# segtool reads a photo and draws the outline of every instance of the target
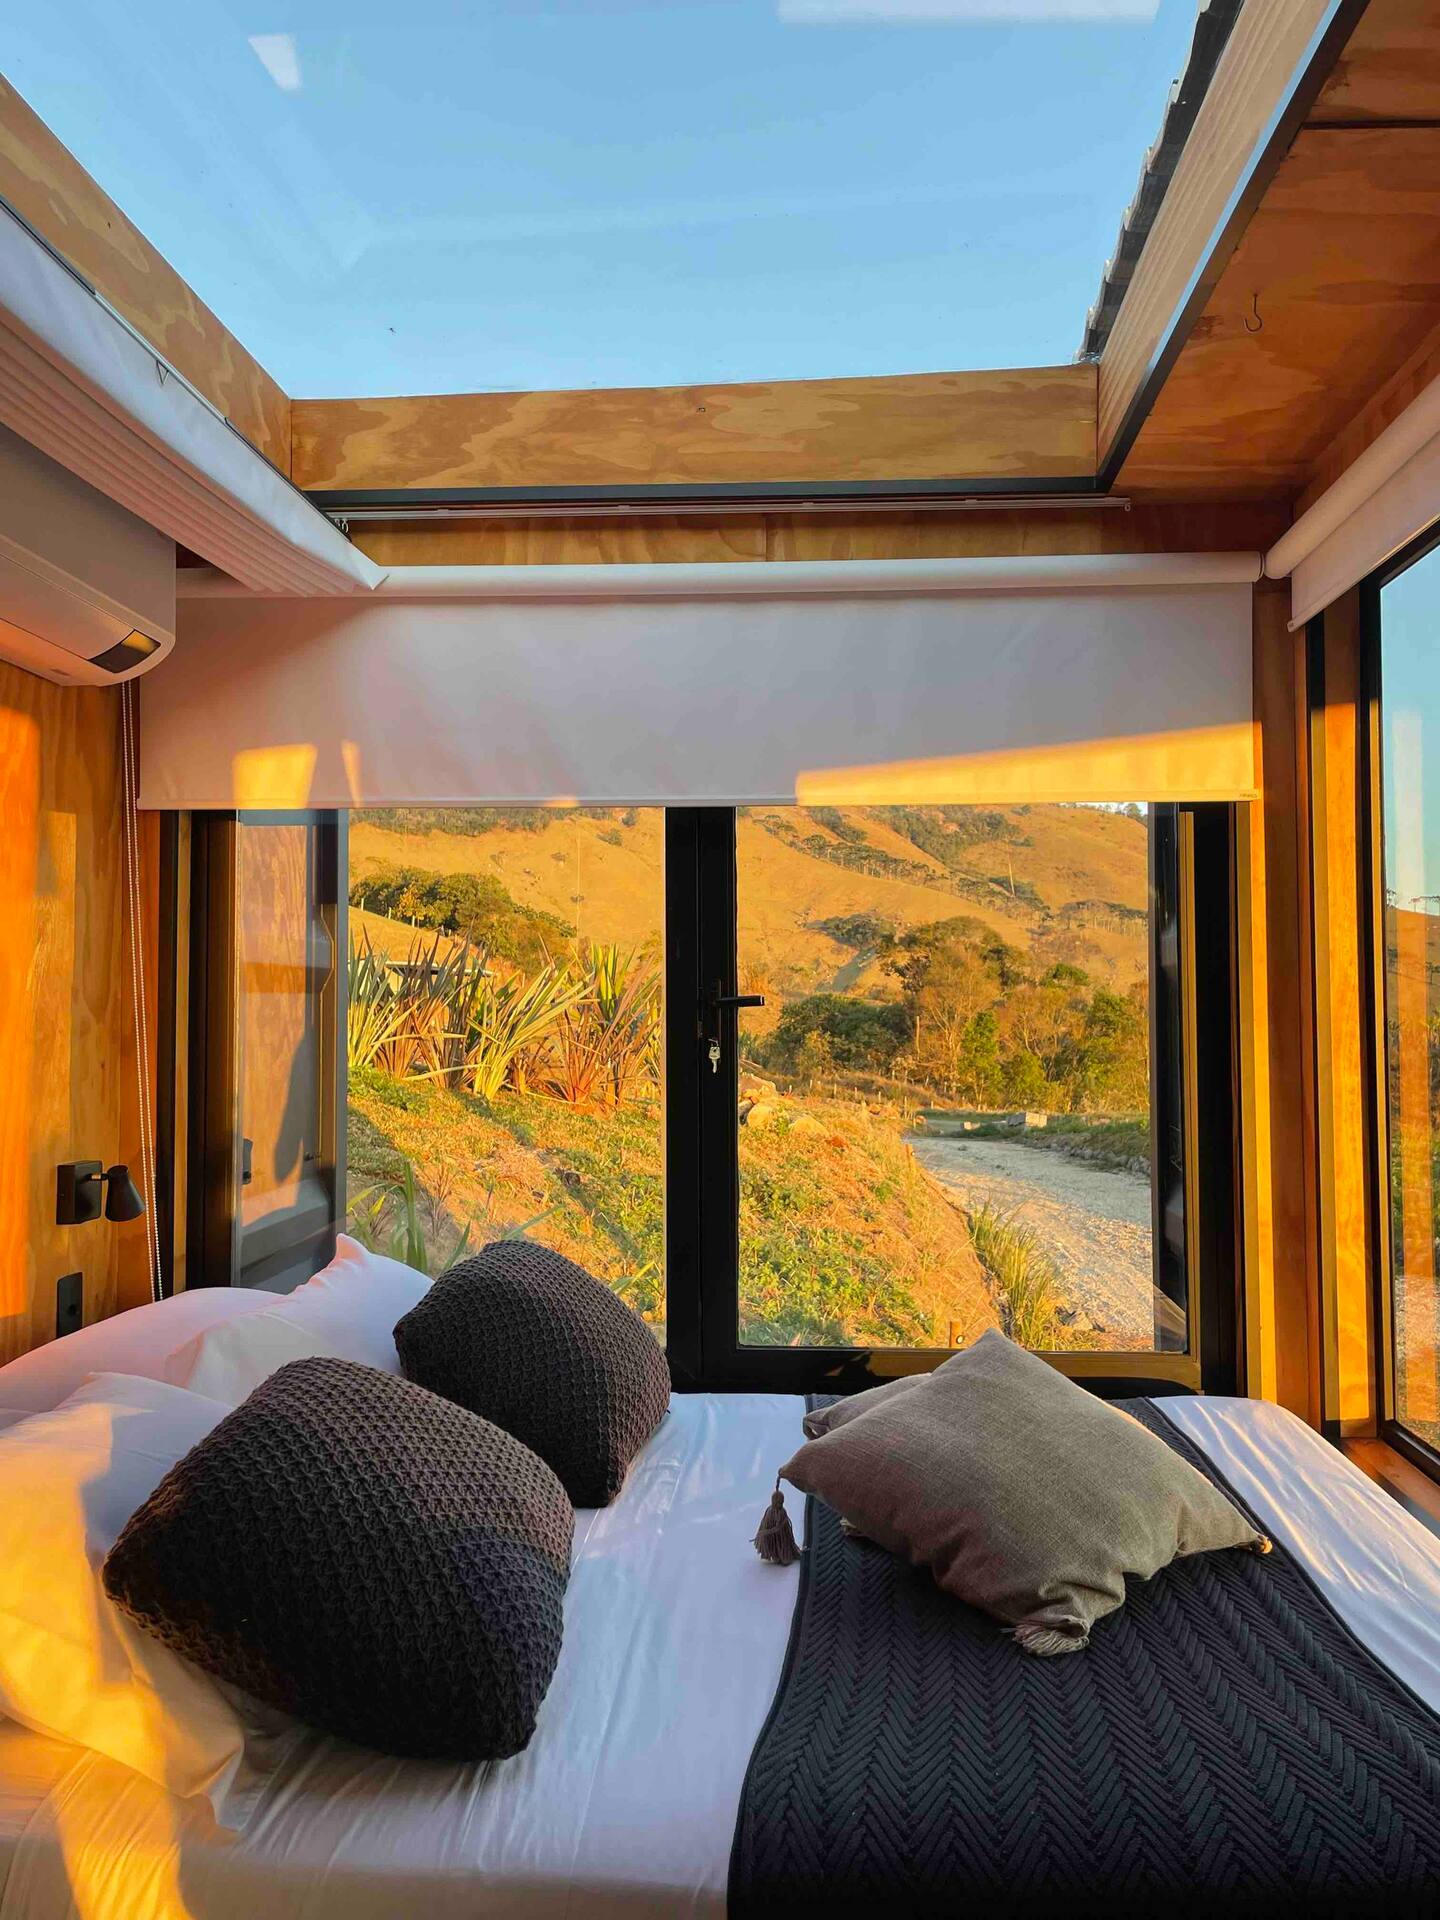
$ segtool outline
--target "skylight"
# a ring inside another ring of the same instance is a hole
[[[6,76],[142,230],[290,393],[314,396],[772,380],[1067,362],[1194,28],[1195,0],[457,0],[245,0],[71,1],[22,11],[7,23]]]

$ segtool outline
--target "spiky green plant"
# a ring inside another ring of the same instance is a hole
[[[967,1213],[974,1250],[996,1287],[1005,1332],[1020,1345],[1035,1350],[1048,1350],[1056,1347],[1059,1333],[1060,1281],[1034,1230],[1016,1223],[1013,1215],[984,1204]]]
[[[625,955],[614,945],[596,945],[584,955],[584,996],[560,1018],[536,1081],[542,1089],[572,1104],[585,1105],[605,1102],[618,1107],[629,1097],[637,1081],[647,1076],[658,1078],[660,1007],[660,975],[658,965],[639,949]]]
[[[429,1275],[439,1274],[463,1259],[477,1234],[486,1242],[523,1238],[549,1216],[548,1208],[521,1222],[499,1222],[494,1217],[494,1188],[487,1191],[484,1215],[478,1220],[472,1216],[447,1244],[450,1228],[443,1204],[434,1192],[423,1194],[410,1159],[401,1156],[399,1174],[368,1186],[349,1201],[347,1231],[364,1246]],[[429,1214],[429,1232],[422,1213]]]
[[[585,981],[574,979],[565,967],[550,960],[529,979],[517,972],[504,976],[485,975],[482,989],[474,994],[465,1029],[463,1083],[470,1092],[489,1102],[497,1098],[508,1082],[523,1093],[528,1081],[531,1056],[550,1036],[558,1021],[585,996]]]
[[[404,1024],[406,1013],[387,963],[376,955],[368,939],[359,944],[351,937],[347,960],[347,1059],[350,1070],[375,1067]]]
[[[351,1200],[349,1210],[350,1231],[361,1244],[426,1274],[432,1271],[420,1213],[419,1195],[412,1164],[405,1158],[398,1178],[369,1187]],[[459,1244],[443,1264],[453,1264],[468,1243],[468,1224],[461,1235]]]

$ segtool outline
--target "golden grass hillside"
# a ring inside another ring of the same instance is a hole
[[[1091,808],[1048,806],[989,809],[1003,836],[964,847],[953,870],[905,836],[885,809],[752,808],[737,821],[741,973],[785,998],[832,989],[892,998],[895,984],[869,956],[823,929],[821,924],[865,915],[902,930],[965,914],[1045,965],[1069,960],[1122,991],[1146,972],[1147,845],[1144,824],[1117,813]],[[660,809],[614,810],[601,814],[562,809],[536,828],[495,824],[478,833],[396,830],[358,812],[350,827],[350,872],[354,886],[384,867],[492,875],[525,907],[553,913],[584,937],[631,947],[661,940],[664,821]],[[408,943],[408,928],[371,927],[379,949],[399,955]],[[899,872],[869,871],[844,863],[858,842],[876,867],[892,863]],[[1119,919],[1085,903],[1107,903],[1124,911]]]
[[[960,1211],[919,1166],[893,1120],[848,1102],[782,1100],[770,1100],[764,1119],[741,1128],[741,1305],[747,1340],[766,1345],[945,1345],[972,1339],[1001,1318]],[[413,1166],[430,1269],[441,1270],[460,1248],[520,1230],[568,1255],[604,1279],[655,1325],[663,1319],[663,1210],[659,1107],[654,1103],[587,1111],[552,1099],[507,1093],[490,1103],[413,1078],[397,1080],[364,1069],[350,1076],[349,1193],[368,1215],[378,1183],[394,1182]]]

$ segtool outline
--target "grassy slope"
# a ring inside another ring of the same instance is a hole
[[[997,1322],[996,1309],[957,1208],[918,1166],[894,1126],[849,1103],[781,1101],[775,1126],[741,1131],[742,1301],[751,1340],[766,1344],[948,1344],[953,1327],[967,1340]],[[401,1154],[410,1159],[441,1223],[431,1235],[432,1264],[444,1264],[464,1223],[472,1221],[471,1245],[545,1214],[530,1232],[607,1279],[652,1321],[660,1317],[663,1216],[659,1114],[655,1107],[592,1113],[548,1099],[506,1095],[492,1105],[417,1081],[398,1082],[368,1073],[352,1076],[349,1144],[351,1192],[399,1173]]]
[[[853,951],[815,928],[816,921],[871,912],[908,928],[963,913],[987,923],[1008,942],[1045,960],[1072,959],[1122,988],[1144,974],[1144,929],[1046,927],[1023,901],[1007,897],[1008,884],[1031,885],[1052,911],[1076,900],[1098,899],[1142,908],[1146,895],[1146,840],[1143,826],[1111,812],[1050,807],[999,810],[1031,845],[983,844],[966,850],[966,870],[998,881],[991,900],[961,899],[945,885],[943,867],[889,827],[882,812],[844,809],[846,819],[864,830],[871,847],[933,872],[934,882],[857,872],[789,845],[763,826],[766,812],[785,813],[806,834],[835,837],[802,809],[759,809],[739,822],[741,966],[749,981],[786,996],[827,989],[845,969],[844,985],[873,996],[894,993],[894,985],[873,965],[855,966]],[[356,880],[381,863],[494,874],[518,901],[556,914],[592,937],[629,946],[660,939],[663,844],[660,811],[639,811],[634,826],[562,813],[540,833],[500,828],[475,837],[443,833],[403,834],[375,827],[358,815],[351,825],[351,871]],[[392,950],[398,936],[385,931],[378,937]]]

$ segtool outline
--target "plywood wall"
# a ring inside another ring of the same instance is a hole
[[[53,1335],[56,1280],[74,1270],[84,1272],[86,1319],[97,1318],[146,1295],[144,1232],[141,1223],[60,1228],[55,1225],[55,1168],[73,1159],[139,1160],[129,962],[125,940],[118,691],[57,687],[0,662],[0,1363]]]

